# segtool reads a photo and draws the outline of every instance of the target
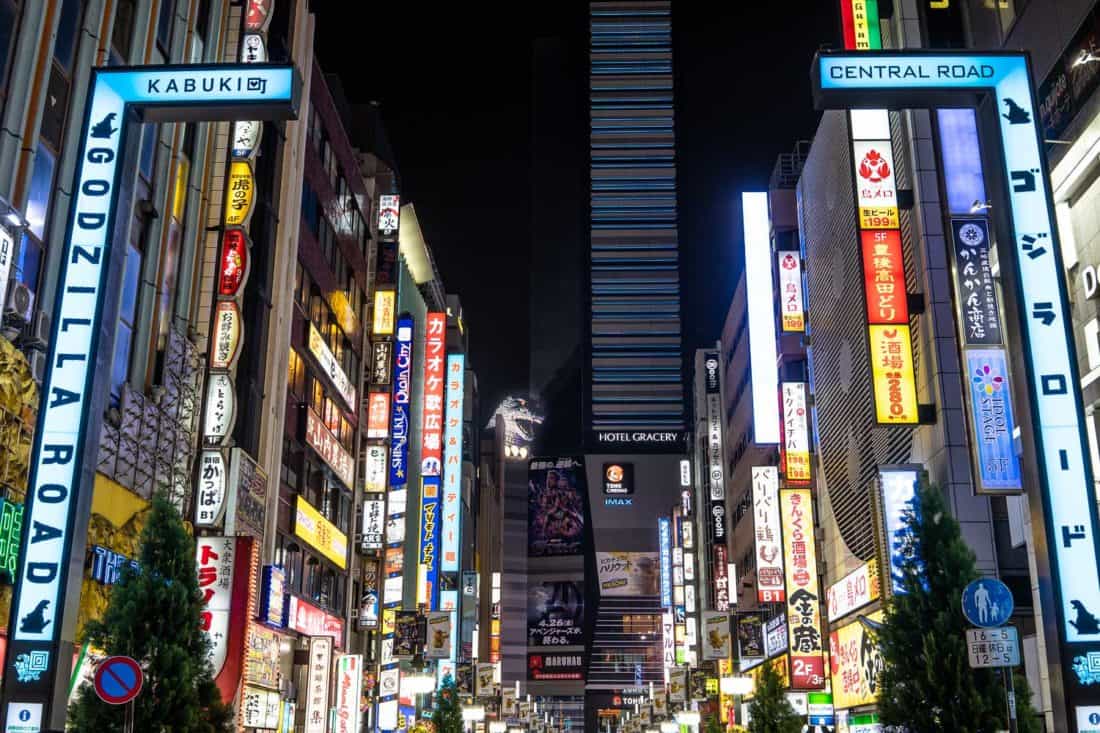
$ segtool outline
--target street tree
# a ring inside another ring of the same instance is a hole
[[[451,675],[445,675],[441,686],[435,695],[435,704],[432,718],[437,733],[463,733],[463,721],[459,695],[456,683]]]
[[[937,733],[948,730],[958,733],[985,733],[1007,729],[1006,694],[999,670],[969,668],[965,631],[969,626],[961,610],[962,589],[978,576],[974,555],[962,537],[958,522],[949,514],[944,496],[936,486],[922,486],[912,504],[904,512],[903,530],[889,542],[903,558],[897,579],[901,588],[885,606],[885,617],[878,635],[885,667],[878,677],[880,693],[879,710],[883,724],[910,733]],[[1025,679],[1017,674],[1015,681],[1019,733],[1040,733],[1039,720],[1030,702],[1030,693]]]
[[[754,695],[749,707],[749,717],[748,730],[752,733],[800,733],[806,722],[805,718],[798,715],[786,697],[783,680],[769,661],[764,666],[756,684]]]
[[[125,565],[119,581],[112,589],[104,618],[87,622],[84,633],[89,645],[110,655],[124,655],[136,659],[144,669],[145,682],[133,708],[134,730],[152,733],[227,733],[233,729],[233,711],[222,703],[209,660],[212,645],[199,624],[203,603],[196,572],[195,545],[173,504],[159,494],[153,498],[150,512],[142,532],[138,570]],[[107,733],[123,729],[124,706],[111,706],[98,699],[91,684],[82,686],[69,711],[69,728],[84,733]]]

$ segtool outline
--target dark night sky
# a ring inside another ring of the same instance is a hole
[[[317,20],[317,54],[324,72],[339,74],[350,102],[379,101],[402,180],[404,200],[413,202],[447,289],[461,297],[470,329],[472,361],[480,379],[483,411],[491,410],[503,394],[527,391],[528,298],[531,47],[534,38],[586,34],[587,2],[436,4],[408,2],[371,4],[366,31],[332,0],[313,2]],[[768,16],[739,7],[744,4],[673,0],[674,66],[676,75],[679,200],[686,347],[692,349],[717,340],[741,266],[739,191],[765,188],[777,156],[812,135],[817,119],[810,102],[809,63],[817,46],[837,42],[836,2],[771,2]]]

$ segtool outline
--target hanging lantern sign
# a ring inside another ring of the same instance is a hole
[[[207,450],[202,452],[199,471],[199,486],[196,501],[196,525],[202,527],[212,527],[219,524],[223,517],[227,485],[227,473],[225,460],[220,450]]]
[[[270,21],[273,0],[248,0],[244,26],[247,32],[260,32],[265,31]]]
[[[208,377],[204,423],[203,442],[205,447],[219,447],[225,444],[235,422],[236,396],[232,379],[228,373],[211,373]]]
[[[255,33],[246,33],[243,38],[240,60],[244,63],[253,64],[263,63],[267,61],[267,55],[264,38],[262,35]]]
[[[226,188],[225,213],[225,226],[241,226],[247,222],[251,213],[254,194],[254,180],[251,165],[246,161],[232,161]]]
[[[256,153],[263,127],[262,122],[254,120],[239,120],[234,122],[231,149],[231,153],[234,158],[242,158],[251,159]]]
[[[229,369],[235,362],[239,354],[242,334],[241,314],[236,301],[219,301],[216,306],[213,348],[211,355],[211,369]]]
[[[219,287],[219,296],[232,297],[239,295],[240,290],[247,277],[250,263],[248,250],[249,246],[247,236],[242,229],[227,229],[223,234],[222,252],[220,268]]]

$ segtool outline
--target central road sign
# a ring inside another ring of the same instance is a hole
[[[104,660],[98,667],[94,676],[94,688],[98,697],[106,703],[114,705],[120,705],[131,701],[139,695],[143,682],[143,673],[141,667],[134,659],[124,656],[112,656]]]

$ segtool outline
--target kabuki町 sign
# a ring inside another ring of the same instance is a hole
[[[57,675],[58,647],[63,629],[71,635],[73,626],[64,598],[68,579],[67,557],[83,554],[89,501],[79,496],[80,490],[90,491],[96,456],[84,454],[84,447],[98,444],[98,421],[88,419],[104,409],[110,375],[93,369],[99,355],[110,360],[125,251],[111,251],[116,208],[131,202],[120,201],[119,178],[122,159],[134,150],[127,125],[130,120],[155,121],[227,119],[241,116],[289,118],[295,116],[299,85],[293,67],[278,65],[183,66],[96,69],[92,74],[75,178],[71,187],[73,196],[52,322],[51,343],[31,457],[26,522],[35,531],[25,534],[9,624],[10,642],[4,679],[5,700],[48,700],[50,689],[67,670]],[[47,709],[46,727],[62,727],[64,711]]]

